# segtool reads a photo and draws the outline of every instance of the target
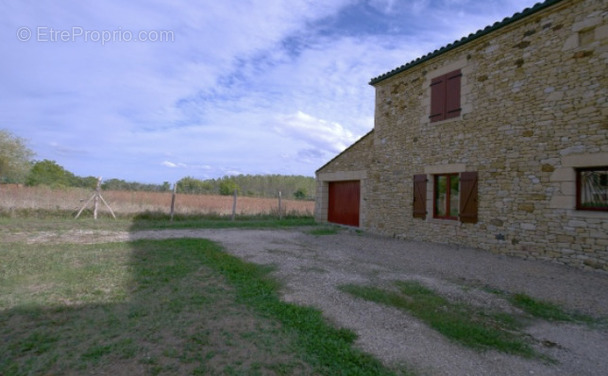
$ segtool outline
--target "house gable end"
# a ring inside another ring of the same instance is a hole
[[[547,0],[542,3],[538,3],[531,8],[527,8],[522,11],[515,14],[502,20],[477,31],[476,33],[472,33],[467,36],[425,55],[370,80],[369,84],[373,86],[387,79],[413,67],[421,64],[445,53],[475,40],[531,15],[532,15],[546,8],[564,1],[565,0]]]

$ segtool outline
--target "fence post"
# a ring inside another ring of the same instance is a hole
[[[99,176],[95,192],[87,202],[83,206],[78,212],[75,217],[76,220],[82,212],[91,201],[94,200],[94,219],[97,220],[98,202],[100,199],[109,210],[114,219],[117,219],[112,209],[108,204],[100,193],[102,177]]]
[[[94,216],[94,220],[97,220],[98,207],[98,203],[100,194],[101,185],[102,177],[99,177],[98,180],[95,191],[94,204],[94,210],[93,214]]]
[[[237,190],[235,187],[233,198],[232,215],[232,216],[231,220],[234,221],[235,219],[236,213],[237,195]]]
[[[176,196],[177,183],[178,182],[174,183],[172,195],[171,205],[170,212],[170,222],[173,222],[174,215],[174,211]]]
[[[278,193],[278,206],[279,216],[279,220],[282,220],[282,204],[281,200],[282,198],[282,194],[280,190]]]

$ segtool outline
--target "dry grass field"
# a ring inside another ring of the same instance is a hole
[[[20,209],[70,211],[77,212],[93,194],[93,190],[75,188],[53,189],[44,186],[28,187],[13,185],[0,185],[0,209],[11,211]],[[172,196],[171,192],[113,191],[101,191],[102,196],[117,215],[131,215],[144,212],[162,212],[169,213]],[[175,214],[207,214],[228,215],[232,214],[233,196],[228,196],[177,194],[175,208]],[[236,215],[261,215],[278,213],[278,199],[246,197],[237,197]],[[301,215],[312,215],[314,211],[314,201],[289,200],[283,199],[281,203],[283,212],[288,214]],[[98,210],[102,212],[108,211],[101,202]]]

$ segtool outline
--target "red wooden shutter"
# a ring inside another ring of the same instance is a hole
[[[478,172],[462,172],[460,175],[460,189],[461,193],[460,204],[460,221],[464,223],[477,223],[478,219]]]
[[[431,112],[429,117],[431,122],[438,121],[460,116],[461,112],[461,80],[462,74],[460,70],[457,70],[435,78],[431,80]]]
[[[461,79],[462,75],[459,69],[446,75],[446,103],[445,112],[446,110],[445,119],[449,118],[456,117],[460,116],[461,110],[460,104],[461,92]]]
[[[417,218],[426,219],[426,185],[427,179],[426,175],[422,174],[423,175],[414,175],[413,215],[413,217]]]
[[[446,101],[446,75],[435,78],[431,82],[431,112],[429,117],[431,122],[439,121],[445,119],[446,107],[445,109]]]

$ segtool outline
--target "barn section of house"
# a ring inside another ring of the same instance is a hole
[[[463,245],[526,258],[551,260],[580,267],[608,271],[608,8],[603,0],[548,0],[371,80],[370,84],[376,89],[375,120],[374,129],[317,171],[317,199],[315,213],[317,221],[355,226],[371,232],[400,238]]]
[[[373,130],[344,151],[318,170],[316,174],[317,180],[317,186],[315,212],[316,221],[335,223],[363,228],[367,206],[364,201],[367,196],[367,174],[369,169],[373,147]],[[342,187],[350,188],[351,192],[340,198]]]

